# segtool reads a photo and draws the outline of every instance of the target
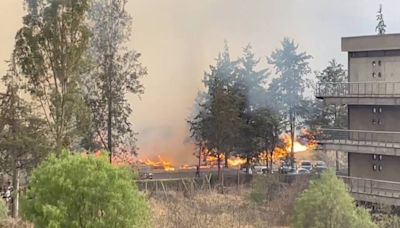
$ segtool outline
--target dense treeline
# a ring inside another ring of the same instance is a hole
[[[128,0],[67,0],[63,1],[53,0],[24,0],[26,14],[23,18],[23,25],[16,33],[14,50],[9,61],[9,70],[2,80],[6,90],[0,97],[0,152],[1,172],[12,175],[15,192],[18,193],[20,172],[28,173],[49,154],[59,155],[64,148],[73,151],[93,151],[104,148],[115,153],[136,153],[136,136],[129,118],[133,110],[127,99],[126,94],[143,94],[143,86],[139,80],[148,73],[139,61],[140,53],[125,47],[131,35],[132,18],[125,9]],[[17,216],[18,204],[14,203],[13,216]],[[14,194],[14,202],[18,202],[18,194]]]
[[[206,91],[202,93],[196,98],[195,113],[188,121],[192,138],[201,149],[219,158],[222,153],[225,160],[230,156],[238,156],[248,159],[259,158],[261,154],[266,152],[271,153],[278,142],[278,137],[281,132],[288,131],[290,126],[290,116],[297,117],[295,121],[299,124],[314,129],[322,127],[345,127],[346,111],[345,107],[329,106],[313,98],[313,91],[315,82],[344,82],[347,76],[344,67],[333,59],[322,72],[315,72],[316,77],[312,77],[309,61],[312,57],[305,52],[299,51],[299,47],[292,39],[284,38],[279,48],[266,58],[268,63],[274,68],[276,77],[272,77],[268,69],[259,69],[260,59],[255,56],[250,45],[244,47],[242,56],[235,60],[231,60],[227,43],[222,52],[217,57],[215,66],[211,65],[209,71],[205,73],[203,81]],[[221,159],[218,159],[218,168],[221,164]]]

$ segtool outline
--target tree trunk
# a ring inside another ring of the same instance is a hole
[[[217,159],[218,173],[218,180],[220,180],[221,176],[221,161],[220,154],[218,151],[217,155]]]
[[[291,146],[290,157],[291,167],[294,168],[294,150],[295,132],[295,115],[292,109],[290,112],[290,122],[291,140]]]
[[[335,151],[335,155],[336,159],[335,157],[336,165],[335,163],[336,167],[336,172],[339,172],[339,167],[340,169],[339,164],[339,155],[337,150]]]
[[[250,164],[250,158],[248,155],[246,158],[246,173],[249,174]]]
[[[108,113],[107,128],[108,132],[107,137],[108,141],[109,159],[111,164],[112,162],[112,158],[113,154],[112,149],[112,74],[113,68],[112,70],[113,65],[112,60],[113,62],[113,57],[112,55],[108,55],[108,80],[108,92],[107,96],[108,100]]]
[[[230,153],[226,152],[224,154],[224,163],[225,161],[224,167],[227,168],[228,168],[228,158],[229,154]]]
[[[12,196],[11,194],[12,202],[12,215],[13,219],[18,217],[19,202],[19,171],[17,165],[18,162],[17,151],[14,144],[11,149],[11,159],[12,176],[13,182],[12,180],[13,187]],[[13,137],[14,143],[15,144],[17,137],[17,121],[16,116],[17,114],[15,108],[16,110],[16,102],[15,98],[16,94],[15,88],[11,88],[11,103],[10,105],[12,122],[11,123],[11,130]]]
[[[19,214],[18,211],[19,213],[19,171],[16,162],[15,158],[13,159],[12,176],[13,174],[12,179],[13,179],[12,183],[13,187],[12,196],[12,216],[13,218],[17,218]]]

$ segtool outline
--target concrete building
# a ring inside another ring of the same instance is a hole
[[[322,133],[325,137],[320,143],[322,149],[343,151],[348,153],[348,176],[342,176],[343,180],[348,184],[349,190],[356,200],[362,201],[395,205],[400,205],[400,34],[387,34],[381,35],[350,37],[342,38],[342,51],[348,52],[348,61],[349,81],[345,83],[319,83],[316,93],[316,97],[324,100],[327,104],[348,105],[348,129],[323,129]]]

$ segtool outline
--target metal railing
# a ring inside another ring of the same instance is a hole
[[[371,195],[387,197],[392,197],[396,198],[400,197],[400,182],[396,182],[380,180],[362,178],[345,176],[338,176],[338,178],[342,179],[347,186],[349,192],[354,193],[366,194]]]
[[[368,97],[381,96],[400,97],[400,82],[346,82],[342,83],[321,83],[317,84],[316,97]]]
[[[400,132],[384,131],[373,131],[359,130],[337,129],[321,129],[317,132],[316,137],[317,141],[329,141],[329,140],[347,143],[350,141],[362,144],[377,143],[384,143],[399,144],[400,147]]]

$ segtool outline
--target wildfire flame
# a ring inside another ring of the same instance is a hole
[[[304,139],[306,142],[304,143],[300,143],[296,137],[295,140],[293,144],[293,149],[294,153],[295,153],[312,150],[316,148],[316,142],[314,137],[307,129],[303,128],[302,128],[300,132],[301,132],[300,139]],[[279,136],[283,146],[279,146],[274,149],[273,154],[273,159],[282,159],[286,158],[289,153],[290,153],[292,145],[292,139],[290,134],[284,133]]]
[[[139,159],[139,162],[148,166],[155,169],[163,169],[166,171],[174,171],[175,169],[171,162],[166,160],[162,159],[160,155],[158,155],[158,159],[159,160],[155,161],[148,159],[143,160]]]
[[[154,169],[161,169],[165,171],[175,171],[175,167],[172,162],[164,159],[158,154],[157,159],[153,160],[147,158],[137,159],[131,154],[125,153],[114,153],[112,160],[113,165],[133,165],[136,163],[143,164]],[[317,145],[313,134],[306,129],[302,127],[299,137],[296,137],[293,144],[294,153],[306,151],[315,149],[316,145]],[[291,135],[287,133],[284,133],[279,136],[280,143],[274,150],[272,154],[273,161],[286,159],[291,150],[292,142]],[[201,156],[201,161],[200,168],[209,168],[216,167],[218,162],[217,156],[210,155],[209,151],[204,151]],[[238,157],[231,157],[227,159],[228,167],[239,167],[242,165],[246,164],[246,159]],[[262,152],[258,157],[252,159],[264,161],[271,159],[271,154],[267,152]],[[180,166],[179,169],[196,169],[197,165],[186,165],[188,164]],[[224,154],[220,154],[221,167],[225,166],[225,158]],[[94,156],[100,156],[102,152],[97,151]]]

